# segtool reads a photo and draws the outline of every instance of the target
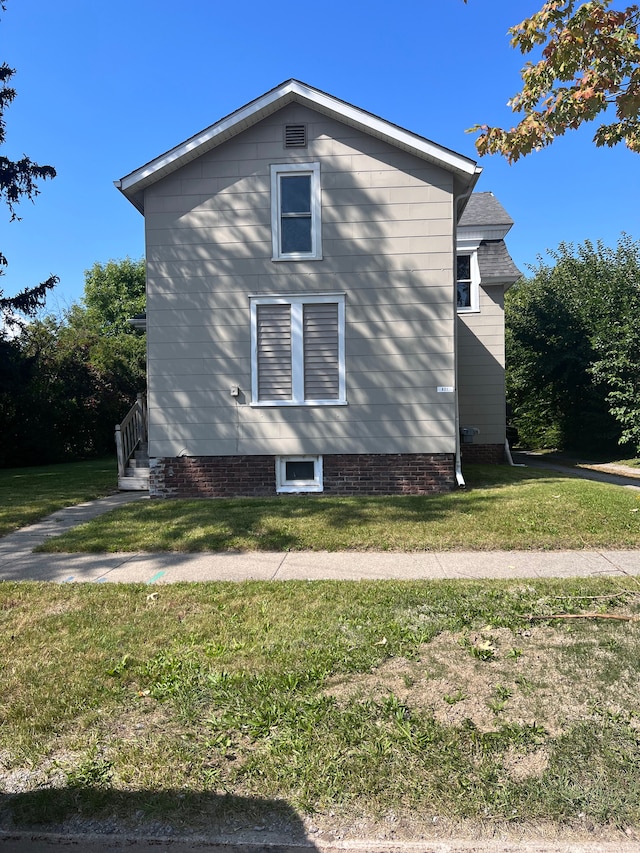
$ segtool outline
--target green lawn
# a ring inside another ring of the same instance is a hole
[[[41,550],[105,552],[113,551],[342,550],[444,550],[640,548],[640,492],[532,469],[497,466],[466,466],[468,489],[448,494],[419,497],[369,497],[349,498],[304,496],[251,499],[146,501],[127,505],[55,539],[48,540]]]
[[[117,487],[117,466],[114,458],[102,459],[54,465],[23,468],[0,469],[0,536],[34,522],[59,509],[106,495],[115,491]]]
[[[325,582],[175,584],[162,587],[127,585],[0,583],[0,790],[13,795],[0,798],[0,822],[13,827],[47,826],[89,819],[97,833],[102,819],[124,833],[150,821],[159,835],[189,829],[209,834],[277,824],[290,842],[301,815],[309,815],[315,826],[351,829],[363,836],[405,831],[417,837],[467,820],[491,833],[513,826],[528,835],[564,828],[593,840],[632,837],[640,825],[640,654],[640,588],[632,577],[516,582]],[[631,621],[553,620],[552,615],[591,613],[629,617]]]

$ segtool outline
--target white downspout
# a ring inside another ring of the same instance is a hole
[[[505,446],[504,450],[505,454],[505,458],[509,466],[516,467],[512,457],[509,445],[508,439],[505,438]]]
[[[508,439],[505,438],[505,457],[508,465],[514,467],[526,467],[525,463],[515,463],[512,457],[509,444]]]
[[[455,399],[454,403],[455,407],[455,471],[456,485],[461,489],[465,489],[466,485],[462,471],[460,433],[459,399],[458,384],[458,330],[457,297],[457,288],[453,287],[454,337]],[[474,181],[469,189],[455,198],[454,237],[454,269],[456,268],[457,248],[457,225],[459,217],[459,208],[461,203],[470,197],[476,182]]]

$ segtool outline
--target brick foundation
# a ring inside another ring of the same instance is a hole
[[[370,495],[375,494],[394,495],[416,495],[443,492],[452,490],[455,482],[453,454],[359,454],[357,455],[327,455],[323,457],[324,493],[340,495]]]
[[[462,463],[493,464],[503,464],[506,462],[504,445],[498,444],[466,444],[462,443],[461,450]]]
[[[324,495],[417,495],[450,491],[454,488],[454,454],[355,454],[351,455],[323,455]],[[275,456],[256,456],[194,457],[164,458],[152,460],[150,475],[150,496],[155,497],[202,497],[271,496],[276,494],[275,469]]]

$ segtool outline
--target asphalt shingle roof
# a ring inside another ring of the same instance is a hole
[[[479,192],[471,195],[459,223],[460,226],[472,226],[513,225],[513,221],[509,215],[500,203],[491,192]]]
[[[478,262],[482,281],[488,283],[493,279],[498,279],[512,283],[518,280],[522,274],[513,261],[503,240],[483,241],[478,248]]]

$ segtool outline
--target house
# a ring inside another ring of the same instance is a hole
[[[504,461],[505,429],[503,293],[519,276],[503,242],[512,221],[491,193],[472,194],[481,170],[472,160],[296,80],[289,80],[115,183],[145,218],[147,268],[148,430],[151,496],[272,495],[293,492],[340,494],[421,494],[463,486],[462,458]],[[139,408],[133,422],[147,421]]]

